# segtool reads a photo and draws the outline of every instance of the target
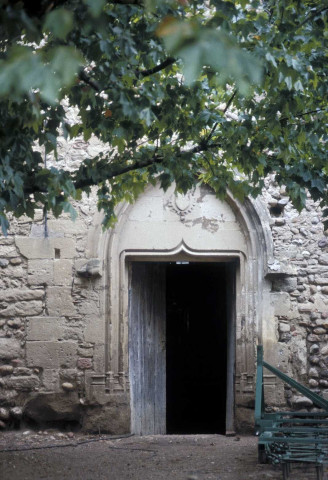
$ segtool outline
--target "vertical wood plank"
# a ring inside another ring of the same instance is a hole
[[[161,264],[135,262],[132,266],[132,272],[129,308],[129,362],[131,389],[131,421],[132,432],[140,435],[165,433],[166,429],[166,361],[165,340],[166,322],[165,265]]]

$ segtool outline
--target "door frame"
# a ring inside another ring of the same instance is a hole
[[[206,263],[230,263],[235,266],[229,269],[234,278],[230,280],[233,287],[232,300],[227,304],[231,306],[231,310],[228,314],[227,324],[229,328],[227,334],[227,377],[226,400],[226,433],[230,434],[235,431],[235,380],[236,358],[236,341],[237,321],[236,314],[241,308],[244,303],[242,300],[242,287],[245,275],[245,257],[241,252],[223,251],[217,251],[195,252],[191,250],[182,242],[176,250],[170,252],[148,251],[126,251],[122,252],[120,260],[120,301],[121,323],[123,330],[121,333],[123,348],[123,358],[126,363],[122,366],[124,371],[129,372],[129,378],[132,373],[129,368],[129,286],[131,275],[131,266],[133,262],[151,262],[166,263],[180,261],[184,261]],[[134,427],[131,423],[131,433]]]

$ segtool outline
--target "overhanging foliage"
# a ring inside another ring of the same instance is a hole
[[[104,209],[106,227],[113,221],[115,204],[123,200],[133,201],[148,183],[159,182],[164,189],[175,181],[178,190],[184,192],[200,181],[206,182],[222,197],[228,187],[237,198],[260,193],[267,173],[275,172],[277,180],[286,186],[294,205],[300,210],[305,204],[307,189],[315,201],[320,199],[324,208],[328,205],[327,182],[327,51],[328,35],[326,2],[310,1],[210,0],[206,3],[184,0],[83,0],[41,0],[37,2],[0,0],[0,215],[3,232],[8,228],[7,213],[32,215],[40,205],[58,215],[64,210],[71,211],[70,198],[80,199],[81,193],[97,185],[99,208]],[[48,154],[56,151],[58,134],[73,138],[82,135],[86,141],[94,134],[104,145],[104,153],[82,161],[76,171],[46,168],[39,146]],[[63,100],[68,107],[78,107],[80,119],[74,125],[67,123]]]

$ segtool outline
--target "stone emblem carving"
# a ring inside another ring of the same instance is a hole
[[[175,213],[179,216],[181,221],[184,222],[186,217],[193,209],[196,203],[195,189],[185,194],[177,193],[172,194],[167,204],[170,210]]]

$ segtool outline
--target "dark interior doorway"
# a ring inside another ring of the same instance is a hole
[[[166,432],[171,434],[226,433],[227,367],[227,355],[228,317],[232,307],[228,304],[231,299],[231,263],[188,263],[179,262],[168,264],[166,270]]]
[[[225,262],[131,262],[129,293],[129,362],[131,397],[131,431],[138,435],[167,433],[171,434],[224,433],[234,430],[234,374],[235,352],[235,285],[237,261]]]

